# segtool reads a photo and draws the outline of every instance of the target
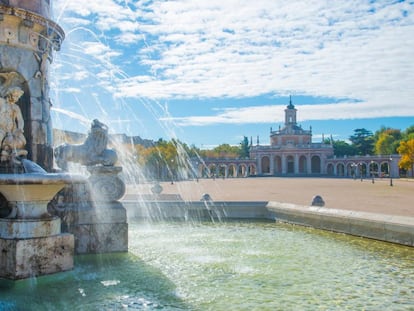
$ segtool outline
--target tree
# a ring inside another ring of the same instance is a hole
[[[414,139],[414,125],[413,125],[409,127],[404,131],[403,131],[402,135],[404,140]]]
[[[240,143],[240,149],[239,154],[240,158],[248,158],[250,154],[250,149],[248,137],[244,136],[243,140]]]
[[[151,176],[156,179],[161,179],[162,173],[163,162],[161,154],[158,148],[156,147],[150,147],[142,150],[141,151],[140,156],[141,162],[145,168],[146,172],[147,175]]]
[[[375,141],[374,148],[374,152],[379,155],[392,154],[396,153],[402,137],[401,131],[399,129],[395,129],[383,127],[376,132],[374,136]]]
[[[356,148],[352,145],[346,142],[347,141],[336,140],[338,141],[333,141],[334,155],[339,156],[337,157],[342,157],[346,155],[351,156],[356,154]]]
[[[353,144],[356,150],[356,154],[361,155],[365,155],[370,154],[373,152],[374,142],[374,138],[372,132],[364,128],[359,128],[361,129],[355,129],[354,131],[354,135],[350,136],[350,140]]]
[[[407,141],[401,141],[400,145],[397,150],[401,157],[399,164],[399,167],[407,170],[411,169],[412,175],[414,175],[414,139],[411,139]]]
[[[215,157],[222,158],[237,158],[239,154],[239,147],[237,146],[232,146],[228,144],[221,144],[213,149],[213,150],[216,155]]]

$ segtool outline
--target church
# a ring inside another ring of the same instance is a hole
[[[290,99],[289,104],[285,110],[285,123],[283,128],[280,128],[276,131],[270,130],[270,145],[251,145],[250,150],[250,159],[254,159],[256,163],[257,175],[271,175],[275,176],[286,175],[294,175],[327,174],[326,169],[326,165],[327,159],[333,157],[334,152],[332,144],[316,143],[312,143],[312,129],[305,130],[297,124],[297,110]]]
[[[367,155],[335,157],[333,145],[321,142],[317,143],[312,142],[312,128],[306,130],[297,124],[297,110],[290,99],[285,109],[285,120],[283,128],[279,127],[277,131],[270,130],[269,145],[263,145],[250,143],[250,157],[246,159],[204,159],[200,161],[195,158],[194,165],[197,177],[209,177],[220,176],[224,177],[279,176],[291,177],[296,176],[321,176],[362,178],[385,177],[399,177],[398,163],[401,155]]]

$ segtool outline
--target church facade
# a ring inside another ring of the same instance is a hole
[[[270,145],[255,145],[250,147],[250,158],[256,160],[257,170],[257,175],[271,175],[275,176],[286,175],[300,175],[327,174],[326,165],[327,159],[333,157],[334,152],[332,144],[316,143],[312,143],[312,129],[306,130],[297,124],[297,110],[290,99],[289,105],[285,108],[285,122],[284,127],[274,131],[271,128],[270,135]]]

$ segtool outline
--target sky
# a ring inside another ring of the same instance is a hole
[[[52,115],[55,128],[86,133],[93,118],[108,124],[111,133],[121,133],[153,140],[177,138],[190,145],[205,149],[225,143],[237,146],[245,135],[255,143],[268,144],[270,131],[284,125],[284,110],[289,103],[289,95],[296,108],[298,124],[305,129],[312,127],[313,141],[318,143],[324,137],[347,140],[357,128],[365,128],[373,132],[384,126],[403,130],[414,123],[414,1],[337,1],[309,0],[305,1],[285,0],[189,0],[159,1],[105,0],[95,1],[73,0],[56,0],[52,2],[53,18],[63,29],[66,35],[60,51],[56,52],[50,69],[50,94],[53,104]]]

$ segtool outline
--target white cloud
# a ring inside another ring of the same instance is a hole
[[[398,109],[391,105],[379,105],[375,103],[353,103],[346,102],[344,103],[337,103],[314,105],[301,105],[297,107],[298,111],[298,122],[318,120],[339,120],[354,119],[377,118],[385,115],[395,117],[403,117],[413,113],[413,107],[401,107]],[[284,122],[284,110],[286,106],[273,105],[271,106],[268,105],[264,106],[258,106],[239,108],[229,108],[220,110],[216,115],[208,116],[170,117],[160,118],[163,120],[173,122],[179,126],[206,126],[214,124],[226,124],[269,123],[280,123]]]
[[[231,0],[193,0],[126,2],[110,0],[93,1],[74,0],[70,1],[59,1],[54,5],[58,15],[72,27],[75,21],[82,26],[91,21],[100,40],[93,42],[76,43],[78,48],[104,65],[96,75],[103,86],[115,92],[117,97],[158,99],[187,98],[253,97],[265,94],[293,94],[355,99],[362,102],[324,105],[301,106],[301,116],[310,120],[358,118],[393,116],[414,116],[413,98],[414,64],[412,57],[414,53],[414,6],[408,2],[364,1],[284,1],[262,0],[251,1]],[[275,117],[283,117],[274,107],[267,106],[241,109],[227,109],[214,116],[193,116],[175,119],[180,125],[203,125],[215,123],[275,122]],[[133,59],[138,59],[136,65],[149,71],[134,72],[132,63],[126,70],[130,73],[117,78],[106,71],[124,71],[113,61],[129,55],[131,46],[138,50]]]

